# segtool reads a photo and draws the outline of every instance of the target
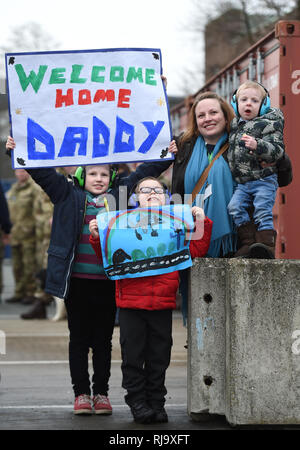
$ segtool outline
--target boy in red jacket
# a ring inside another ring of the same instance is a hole
[[[170,362],[172,341],[172,310],[176,308],[176,295],[179,283],[179,275],[178,270],[170,273],[136,278],[127,278],[116,280],[116,303],[119,308],[120,341],[122,356],[122,368],[123,379],[122,386],[128,391],[124,398],[130,408],[135,421],[139,423],[159,423],[168,421],[168,417],[164,407],[166,393],[165,380],[165,374]],[[149,207],[165,205],[165,191],[161,183],[155,178],[149,177],[142,180],[137,184],[136,191],[140,207]],[[202,238],[198,240],[190,240],[190,252],[192,258],[205,256],[209,247],[212,227],[212,221],[204,216],[203,209],[196,207],[192,207],[192,214],[198,220],[204,220],[204,232]],[[90,222],[89,227],[91,234],[89,239],[98,257],[101,258],[101,252],[97,221],[96,218]]]

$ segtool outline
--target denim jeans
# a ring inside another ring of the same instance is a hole
[[[247,182],[243,184],[238,184],[228,207],[229,214],[233,216],[234,223],[238,227],[250,221],[250,218],[247,209],[252,205],[254,208],[253,218],[258,230],[273,229],[273,214],[272,212],[275,201],[278,186],[277,175],[274,174],[262,179]]]

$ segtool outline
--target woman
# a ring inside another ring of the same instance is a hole
[[[191,109],[187,129],[181,136],[170,144],[170,151],[177,153],[173,168],[172,185],[172,194],[180,194],[182,198],[186,194],[191,194],[202,173],[222,147],[228,140],[228,134],[230,127],[230,123],[234,116],[233,110],[228,103],[215,93],[205,91],[197,96]],[[213,226],[211,242],[207,255],[209,257],[225,257],[235,252],[236,238],[232,219],[228,213],[227,206],[232,196],[234,188],[234,182],[226,158],[227,151],[215,161],[210,170],[207,179],[199,193],[208,195],[211,187],[211,193],[204,202],[204,214],[213,221]]]
[[[172,185],[172,194],[180,194],[182,198],[186,194],[191,194],[201,175],[214,157],[228,140],[228,135],[230,128],[230,124],[234,116],[233,108],[223,99],[213,92],[203,92],[196,97],[191,109],[186,131],[175,141],[171,142],[169,151],[177,153],[173,168]],[[236,236],[232,219],[228,212],[227,207],[234,190],[234,182],[226,158],[227,150],[213,163],[206,180],[199,193],[207,195],[203,207],[206,216],[210,218],[213,222],[211,241],[206,257],[224,257],[232,255],[236,248]],[[182,312],[184,325],[186,325],[188,296],[188,270],[180,271],[180,290],[182,297]]]

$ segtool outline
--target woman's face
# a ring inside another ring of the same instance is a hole
[[[202,99],[197,105],[195,109],[195,114],[197,125],[199,131],[206,143],[215,145],[224,133],[226,126],[226,120],[223,112],[220,105],[219,101],[216,99]]]
[[[165,194],[164,190],[159,182],[155,180],[150,179],[148,180],[144,180],[138,187],[138,196],[139,206],[143,208],[143,207],[158,206],[165,205]],[[150,192],[142,192],[144,188],[150,188],[145,190],[147,191],[150,190]],[[155,192],[153,188],[158,188],[159,192]]]

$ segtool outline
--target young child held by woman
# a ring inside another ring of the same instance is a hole
[[[282,157],[284,152],[283,130],[284,126],[284,118],[282,112],[276,108],[271,108],[269,95],[265,88],[257,82],[248,80],[239,87],[232,100],[232,104],[237,115],[231,123],[231,129],[229,138],[228,161],[233,177],[238,184],[228,207],[229,212],[232,216],[236,226],[240,243],[240,247],[235,256],[249,256],[250,246],[253,257],[259,257],[274,258],[276,233],[274,229],[272,212],[278,187],[276,161]],[[250,219],[248,211],[250,207],[254,207],[253,220]]]

